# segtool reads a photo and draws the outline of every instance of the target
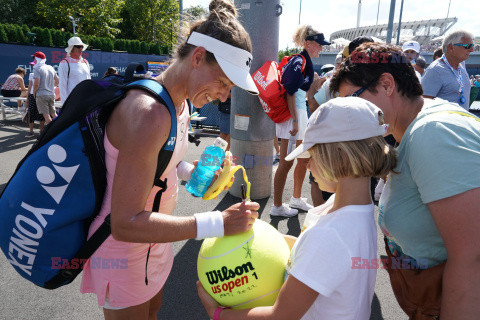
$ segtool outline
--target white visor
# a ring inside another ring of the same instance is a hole
[[[250,52],[223,42],[209,36],[193,31],[187,40],[187,43],[195,46],[202,47],[213,54],[222,70],[229,79],[237,86],[252,94],[258,94],[258,90],[250,74],[250,68],[252,61],[252,55]]]

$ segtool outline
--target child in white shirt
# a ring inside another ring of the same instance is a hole
[[[377,239],[373,205],[370,192],[370,176],[378,177],[385,176],[395,168],[397,162],[396,151],[385,143],[383,136],[385,130],[382,111],[371,103],[361,98],[349,97],[333,99],[319,107],[312,115],[309,120],[303,143],[285,158],[289,161],[299,156],[311,156],[308,165],[320,189],[335,193],[326,203],[309,211],[305,231],[297,238],[286,236],[287,241],[292,248],[286,270],[288,277],[282,287],[274,305],[242,310],[225,310],[197,283],[199,295],[209,315],[213,320],[244,319],[369,319],[377,271]]]

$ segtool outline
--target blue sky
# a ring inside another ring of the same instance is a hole
[[[328,40],[331,33],[339,30],[356,27],[358,0],[337,0],[333,1],[319,0],[302,0],[302,10],[300,20],[300,24],[310,24],[316,29],[324,33]],[[450,0],[404,0],[404,5],[402,21],[408,21],[446,18]],[[465,29],[475,34],[475,36],[480,36],[480,0],[451,0],[449,17],[457,17],[458,21],[450,30]],[[280,30],[279,49],[283,49],[288,46],[293,48],[292,36],[298,24],[300,0],[282,0],[283,12],[280,18]],[[375,25],[377,17],[377,11],[379,0],[362,0],[362,14],[360,26]],[[387,24],[391,0],[380,0],[380,6],[378,24]],[[208,8],[209,0],[183,0],[183,8],[198,5]],[[401,3],[401,0],[396,0],[396,7],[395,22],[398,22]]]

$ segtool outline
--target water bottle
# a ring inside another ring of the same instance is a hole
[[[225,150],[228,144],[226,141],[219,137],[218,137],[212,145],[206,147],[201,156],[201,158],[192,174],[192,175],[186,186],[187,191],[195,196],[200,197],[204,194],[210,185],[215,173],[222,165],[225,155]]]
[[[287,150],[287,155],[291,153],[296,147],[296,140],[297,142],[296,136],[291,135],[289,139]]]

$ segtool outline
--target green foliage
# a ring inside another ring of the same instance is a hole
[[[64,38],[63,32],[59,30],[53,29],[51,31],[53,46],[56,47],[62,48],[66,47],[66,42]]]
[[[90,49],[101,49],[102,45],[102,44],[101,40],[97,37],[91,37],[89,41],[91,42],[89,43]]]
[[[125,0],[38,0],[36,7],[36,14],[42,18],[42,26],[58,28],[64,28],[67,30],[73,30],[72,23],[68,16],[76,17],[77,12],[83,15],[79,20],[77,28],[77,32],[103,37],[113,37],[121,32],[118,26],[122,20],[120,16],[121,11],[125,5]]]
[[[297,48],[288,48],[288,45],[287,48],[278,52],[278,61],[280,61],[286,56],[290,56],[290,55],[299,53],[301,51]]]
[[[17,41],[23,44],[28,44],[29,42],[29,40],[26,34],[24,34],[24,32],[22,28],[18,25],[15,25],[15,28]]]
[[[38,0],[4,0],[0,2],[0,21],[4,23],[23,24],[35,25],[34,21],[36,14],[34,9]]]
[[[26,25],[0,24],[0,43],[10,42],[25,43],[30,43],[30,37],[26,34],[30,32],[36,34],[35,44],[39,46],[45,46],[49,47],[53,46],[61,48],[67,47],[67,42],[74,34],[55,29],[50,29],[38,27],[32,27],[31,29]],[[144,41],[121,39],[113,39],[109,37],[99,37],[82,34],[76,34],[85,43],[89,45],[89,49],[95,49],[110,52],[114,50],[122,51],[126,51],[130,53],[143,54],[168,54],[170,48],[170,44],[150,43]]]
[[[141,42],[141,53],[144,54],[148,54],[149,52],[149,47],[148,43],[144,42]]]
[[[133,53],[140,54],[141,52],[141,44],[139,40],[133,40]]]
[[[183,16],[184,20],[189,21],[194,21],[202,18],[207,16],[208,14],[208,10],[200,5],[195,5],[197,6],[192,6],[187,8],[183,10]]]
[[[124,51],[124,46],[123,39],[115,39],[114,41],[113,39],[114,49],[114,50],[119,51]]]
[[[29,44],[31,43],[31,40],[29,36],[28,37],[28,33],[30,33],[31,32],[29,27],[25,24],[24,23],[21,27],[22,30],[25,37],[26,42],[24,43]]]
[[[0,43],[4,43],[8,42],[8,37],[6,32],[5,29],[4,25],[0,24]]]
[[[161,48],[160,44],[156,43],[151,43],[149,47],[149,53],[151,54],[160,55],[161,53]]]
[[[102,51],[112,52],[114,48],[114,44],[112,39],[110,38],[104,38],[106,37],[102,38]]]
[[[165,55],[169,53],[170,49],[170,46],[166,45],[163,45],[162,47],[161,54],[165,54]]]
[[[125,4],[125,9],[128,13],[124,13],[124,17],[127,19],[124,23],[131,26],[133,30],[133,37],[136,39],[149,42],[159,43],[163,45],[170,45],[170,42],[176,42],[178,31],[178,2],[175,0],[128,0]]]
[[[17,37],[17,35],[15,27],[13,24],[4,24],[5,31],[9,42],[18,42]]]
[[[49,47],[53,46],[53,43],[51,34],[49,29],[40,28],[39,32],[37,33],[36,40],[36,44],[39,46],[44,46]]]

